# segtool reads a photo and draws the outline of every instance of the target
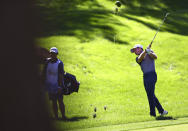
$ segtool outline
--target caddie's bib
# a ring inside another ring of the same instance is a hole
[[[57,93],[58,87],[58,66],[61,61],[58,59],[57,61],[53,63],[51,62],[50,61],[47,65],[46,74],[46,85],[48,89],[49,92],[53,93]]]

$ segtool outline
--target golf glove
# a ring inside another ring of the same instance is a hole
[[[147,54],[150,54],[151,53],[151,49],[149,48],[146,49]]]

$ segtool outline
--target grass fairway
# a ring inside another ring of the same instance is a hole
[[[155,131],[159,130],[168,131],[187,131],[188,127],[188,124],[183,124],[181,125],[177,125],[162,127],[152,128],[146,129],[142,129],[139,131]]]
[[[79,93],[74,93],[69,96],[65,96],[66,114],[70,120],[66,122],[59,121],[55,121],[57,128],[62,130],[87,128],[91,127],[123,124],[132,122],[155,121],[155,119],[149,116],[149,108],[147,99],[142,80],[142,73],[139,66],[135,61],[136,55],[129,53],[134,44],[141,43],[145,49],[151,41],[160,23],[161,23],[166,11],[171,13],[168,17],[157,36],[152,47],[158,57],[156,61],[156,69],[158,76],[158,81],[156,85],[156,95],[165,109],[169,111],[169,117],[174,119],[182,117],[188,117],[188,49],[187,45],[188,39],[188,12],[187,8],[188,2],[186,1],[180,3],[176,0],[170,1],[170,0],[150,2],[147,0],[137,1],[139,0],[125,1],[118,15],[114,15],[114,1],[110,0],[85,0],[81,1],[73,0],[71,3],[65,0],[59,1],[53,0],[50,2],[39,1],[37,5],[42,13],[44,29],[44,33],[38,40],[40,45],[48,49],[55,45],[59,50],[59,57],[64,63],[65,67],[65,71],[76,75],[77,79],[81,82]],[[97,116],[94,120],[93,116],[95,106],[97,109]],[[103,106],[107,106],[106,112]]]
[[[141,122],[135,123],[129,123],[125,124],[113,125],[97,127],[88,128],[84,129],[80,129],[72,130],[73,131],[107,131],[111,130],[116,131],[123,131],[132,130],[134,131],[139,130],[148,131],[152,130],[151,131],[161,130],[166,131],[172,130],[170,131],[186,131],[188,124],[188,118],[181,118],[174,120],[170,120],[162,121],[164,120],[154,121]]]

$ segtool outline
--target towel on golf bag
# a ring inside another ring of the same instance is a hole
[[[62,91],[63,95],[69,95],[73,93],[74,92],[78,92],[79,88],[80,82],[79,83],[76,79],[76,76],[75,76],[71,74],[66,72],[64,75],[64,83],[65,87],[63,89],[63,93]]]

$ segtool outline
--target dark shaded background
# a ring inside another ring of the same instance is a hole
[[[44,31],[41,36],[63,35],[66,36],[73,36],[79,39],[83,42],[87,40],[92,40],[93,36],[91,36],[89,32],[96,32],[96,30],[100,30],[99,36],[102,36],[108,40],[114,42],[114,34],[118,33],[116,29],[108,24],[122,25],[120,24],[122,23],[112,17],[114,10],[109,10],[104,6],[99,1],[95,0],[39,0],[36,2],[36,6],[40,11],[42,18],[41,22],[44,27]],[[150,28],[156,30],[159,25],[157,24],[146,22],[138,18],[132,17],[130,15],[145,17],[148,16],[162,21],[166,13],[169,12],[171,13],[163,26],[159,31],[166,31],[178,34],[184,35],[188,35],[187,29],[188,25],[185,21],[188,21],[188,17],[184,15],[188,13],[188,4],[187,0],[127,0],[119,0],[122,2],[121,11],[119,14],[121,16],[141,23]],[[77,5],[86,5],[89,9],[78,8],[80,7]],[[115,8],[115,0],[107,0],[113,3]],[[76,29],[82,32],[79,34],[75,33]],[[119,41],[119,43],[129,43],[126,41]],[[125,25],[128,27],[130,25]]]
[[[0,53],[1,61],[0,73],[1,77],[0,94],[0,131],[15,131],[13,130],[21,131],[52,131],[52,126],[48,118],[47,111],[45,107],[43,96],[41,94],[41,87],[39,81],[38,71],[37,64],[34,47],[34,41],[35,37],[39,34],[37,24],[38,26],[38,17],[36,17],[37,12],[35,10],[32,5],[33,5],[32,0],[0,0],[0,37],[1,49]]]

